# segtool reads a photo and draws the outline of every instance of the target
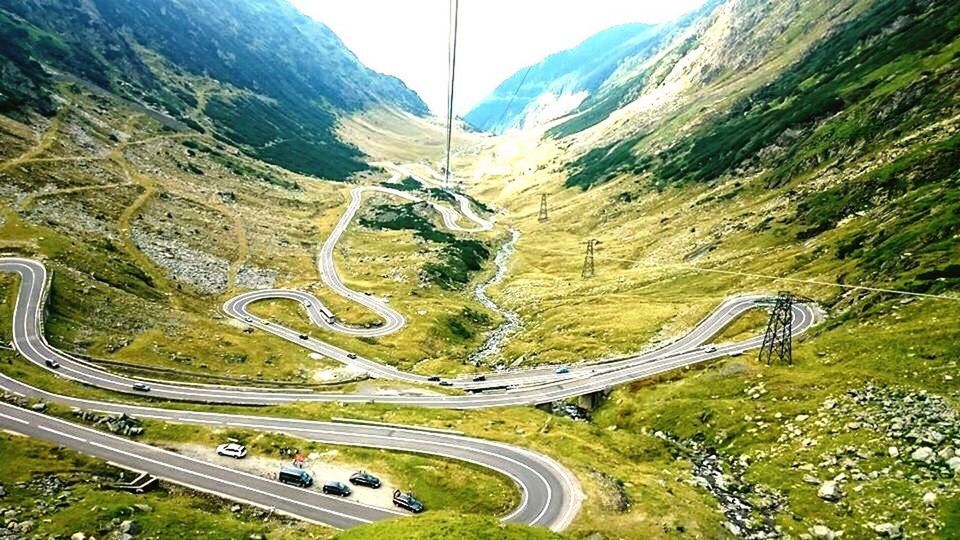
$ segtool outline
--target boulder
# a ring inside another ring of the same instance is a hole
[[[836,481],[829,480],[831,481],[825,481],[820,487],[817,494],[822,499],[831,502],[839,501],[843,496],[842,492]]]
[[[842,531],[835,531],[824,525],[817,524],[809,529],[810,536],[814,539],[819,540],[833,540],[842,536]]]
[[[955,456],[949,459],[948,459],[946,463],[951,469],[955,473],[960,473],[960,456]]]
[[[893,458],[895,458],[899,456],[899,451],[897,447],[895,446],[890,446],[888,449],[888,455]]]
[[[926,446],[917,448],[911,455],[911,458],[915,461],[926,463],[930,462],[934,458],[934,453],[932,449]]]
[[[925,505],[930,506],[935,506],[937,499],[937,495],[932,492],[926,492],[923,496],[922,500]]]
[[[900,525],[891,523],[882,523],[874,526],[873,529],[878,536],[886,538],[902,538],[903,534]]]

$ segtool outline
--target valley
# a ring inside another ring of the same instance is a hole
[[[960,530],[960,378],[960,282],[958,8],[949,2],[712,1],[670,23],[618,26],[516,73],[452,127],[452,185],[444,184],[444,125],[403,82],[365,67],[330,29],[280,0],[188,1],[180,5],[30,1],[0,4],[0,383],[0,449],[14,458],[0,468],[0,538],[167,538],[448,538],[954,538]],[[426,504],[421,516],[393,506],[390,492],[357,491],[346,499],[321,493],[323,482],[342,479],[363,468]],[[789,362],[757,358],[780,290],[800,295],[789,311],[793,345]],[[290,448],[302,449],[317,483],[310,489],[281,484],[272,470],[291,461]],[[140,495],[103,488],[140,471],[160,477],[159,489]],[[92,415],[131,417],[145,432],[131,436],[84,419]],[[239,463],[212,453],[224,441],[243,443],[252,455]],[[192,54],[182,36],[199,36]]]

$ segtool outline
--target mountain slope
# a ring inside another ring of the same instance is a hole
[[[47,0],[13,1],[0,1],[3,75],[0,79],[0,108],[8,112],[29,107],[50,115],[54,77],[38,68],[38,63],[76,77],[131,100],[144,103],[198,129],[210,128],[225,140],[266,161],[300,172],[339,179],[363,168],[358,150],[338,140],[333,131],[339,115],[379,107],[394,107],[416,115],[428,113],[426,105],[398,79],[374,72],[359,62],[329,28],[299,13],[285,0],[226,1],[190,0],[174,3],[157,0],[138,2],[111,0],[52,2]]]
[[[614,27],[594,35],[573,48],[550,55],[539,63],[520,70],[505,80],[486,98],[465,115],[464,119],[477,129],[499,133],[509,128],[521,125],[527,116],[538,112],[537,108],[556,102],[570,102],[566,109],[575,107],[584,96],[597,89],[625,57],[643,54],[658,43],[660,35],[658,26],[636,23]],[[553,109],[554,115],[563,115],[567,110]]]

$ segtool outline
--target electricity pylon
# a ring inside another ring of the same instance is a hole
[[[539,211],[538,221],[542,223],[548,221],[547,202],[547,194],[541,194],[540,208]]]
[[[774,301],[761,349],[759,355],[759,360],[769,365],[775,360],[792,366],[792,342],[793,304],[813,302],[811,299],[793,294],[787,291],[780,291]]]
[[[589,239],[586,243],[586,252],[581,275],[584,278],[589,278],[595,276],[595,268],[594,253],[596,244],[597,245],[601,243],[597,240],[593,239]]]

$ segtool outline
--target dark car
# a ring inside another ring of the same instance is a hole
[[[283,466],[278,475],[278,480],[283,483],[289,484],[305,488],[313,485],[313,478],[309,473],[302,469],[290,466]]]
[[[380,479],[373,475],[364,471],[359,471],[350,476],[349,480],[351,484],[369,487],[376,489],[382,486]]]
[[[441,386],[452,386],[452,383],[449,381],[440,381],[439,384]]]
[[[338,481],[329,481],[322,486],[322,493],[327,494],[336,495],[342,497],[349,496],[352,492],[348,486]]]
[[[309,338],[310,337],[306,334],[300,334],[299,337],[302,340],[308,340]]]
[[[348,352],[347,357],[351,359],[356,359],[357,357],[358,356],[354,353],[349,353]]]
[[[479,375],[471,379],[475,382],[479,382],[486,381],[486,377],[483,375]]]
[[[50,368],[55,369],[59,368],[61,366],[59,362],[53,359],[46,359],[45,362],[46,366]]]
[[[427,380],[431,382],[438,382],[440,381],[440,377],[438,376],[429,376]]]
[[[150,386],[144,383],[140,382],[136,383],[135,382],[132,386],[133,390],[135,390],[143,392],[148,392],[152,389],[151,388]]]
[[[393,494],[393,504],[398,507],[408,510],[414,513],[419,513],[423,512],[425,508],[423,504],[411,494],[404,494],[399,490],[395,490]]]

